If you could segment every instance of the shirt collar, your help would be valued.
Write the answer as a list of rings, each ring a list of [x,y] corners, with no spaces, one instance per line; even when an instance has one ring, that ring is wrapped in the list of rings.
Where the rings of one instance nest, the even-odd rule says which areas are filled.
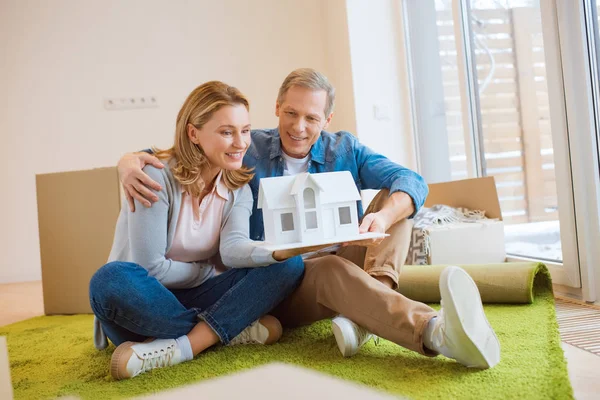
[[[316,162],[320,164],[324,164],[325,154],[325,148],[323,144],[322,136],[320,136],[311,148],[310,155],[311,161]],[[270,159],[273,159],[277,157],[281,157],[283,151],[281,147],[281,140],[278,128],[274,129],[275,135],[272,136]]]
[[[228,200],[228,190],[223,181],[222,178],[223,171],[220,171],[215,181],[215,184],[213,188],[212,192],[216,191],[217,195],[218,195],[225,200]]]
[[[273,158],[281,157],[282,153],[281,145],[281,141],[278,128],[274,130],[274,134],[271,138],[271,144],[270,159],[275,159]]]
[[[311,158],[312,161],[320,164],[324,164],[325,156],[325,147],[323,142],[322,131],[317,140],[313,145],[310,152]]]
[[[223,170],[222,172],[221,170],[215,179],[215,183],[212,189],[208,194],[211,194],[216,192],[217,195],[225,200],[229,200],[229,191],[227,187],[224,183],[222,179]],[[181,193],[185,193],[185,191],[183,187],[181,189]]]

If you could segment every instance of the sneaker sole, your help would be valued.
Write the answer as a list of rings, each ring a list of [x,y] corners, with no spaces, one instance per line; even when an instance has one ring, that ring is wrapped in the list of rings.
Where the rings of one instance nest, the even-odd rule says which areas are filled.
[[[354,346],[346,341],[346,337],[343,333],[344,328],[340,322],[334,319],[332,322],[332,330],[336,340],[337,345],[343,357],[351,357],[357,353],[358,348],[356,352],[352,352],[350,349],[358,347],[356,343]]]
[[[445,312],[452,314],[455,319],[461,322],[462,334],[471,345],[469,349],[465,349],[472,356],[480,359],[466,367],[475,368],[490,368],[496,365],[500,360],[500,344],[496,335],[485,315],[479,292],[475,283],[467,272],[457,267],[449,267],[443,270],[440,280],[440,289],[444,302]]]
[[[136,342],[128,341],[118,346],[113,353],[111,359],[110,372],[112,377],[116,380],[121,380],[131,378],[127,376],[121,376],[119,372],[119,366],[121,363],[121,358],[124,352],[130,349],[133,345],[137,344]],[[145,340],[144,339],[143,343],[153,342],[154,338],[149,338]]]
[[[110,372],[113,378],[117,380],[127,379],[129,377],[121,376],[119,372],[120,368],[119,367],[121,363],[121,358],[124,352],[130,349],[136,343],[128,341],[123,343],[116,348],[111,358]]]
[[[273,322],[275,325],[274,333],[272,337],[271,337],[270,333],[264,344],[266,345],[270,345],[275,343],[278,342],[281,337],[283,333],[283,327],[280,321],[276,318],[271,316],[272,317],[274,321]]]

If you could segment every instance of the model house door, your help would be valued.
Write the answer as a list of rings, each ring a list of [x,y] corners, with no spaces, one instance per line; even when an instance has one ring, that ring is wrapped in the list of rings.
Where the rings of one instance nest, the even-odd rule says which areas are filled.
[[[334,237],[336,232],[335,227],[336,226],[334,214],[334,208],[328,208],[323,210],[323,225],[324,237],[327,238]]]

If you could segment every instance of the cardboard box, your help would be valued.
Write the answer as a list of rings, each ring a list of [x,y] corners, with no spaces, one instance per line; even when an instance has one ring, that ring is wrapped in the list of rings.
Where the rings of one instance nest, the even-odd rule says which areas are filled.
[[[13,399],[13,390],[11,381],[7,347],[6,338],[0,335],[0,399],[10,400]]]
[[[115,227],[121,204],[120,186],[116,167],[89,170],[36,175],[36,183],[43,292],[45,314],[76,314],[92,312],[89,302],[89,281],[96,270],[106,263],[111,249]]]
[[[427,264],[479,264],[504,262],[506,257],[504,234],[504,227],[494,177],[484,177],[429,185],[430,191],[424,207],[431,207],[439,204],[476,210],[484,210],[487,218],[492,219],[474,223],[458,223],[435,226],[429,226],[426,233],[428,249]],[[412,264],[416,258],[413,249],[419,246],[423,249],[425,233],[419,228],[414,227],[411,248],[406,264]]]

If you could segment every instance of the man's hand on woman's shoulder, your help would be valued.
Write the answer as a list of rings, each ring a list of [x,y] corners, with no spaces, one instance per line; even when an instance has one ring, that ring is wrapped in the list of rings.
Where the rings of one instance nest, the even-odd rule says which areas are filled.
[[[119,177],[124,190],[125,196],[129,205],[131,212],[135,212],[135,206],[134,199],[138,200],[142,205],[148,208],[155,202],[158,201],[158,197],[151,189],[158,191],[162,190],[162,186],[149,177],[141,168],[149,164],[157,168],[162,168],[164,167],[160,160],[154,156],[145,152],[138,152],[136,153],[127,153],[120,159],[117,165]]]

